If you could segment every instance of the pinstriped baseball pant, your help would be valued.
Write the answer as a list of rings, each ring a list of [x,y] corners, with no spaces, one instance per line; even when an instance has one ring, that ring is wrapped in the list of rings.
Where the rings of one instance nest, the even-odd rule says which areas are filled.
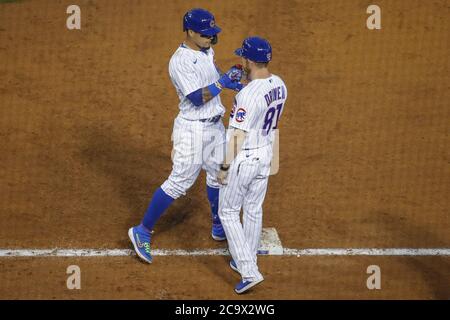
[[[227,185],[221,187],[219,202],[219,214],[227,239],[230,252],[241,274],[243,280],[251,281],[260,279],[263,277],[258,269],[257,262],[257,251],[259,246],[262,229],[263,210],[262,208],[268,184],[268,180],[270,169],[270,162],[272,155],[271,145],[257,149],[249,150],[242,150],[237,156],[231,165],[229,171]],[[243,210],[243,218],[241,224],[240,217],[241,207]]]
[[[165,193],[175,199],[186,194],[187,190],[193,185],[202,169],[207,172],[206,181],[207,185],[214,188],[220,187],[216,179],[218,169],[224,158],[225,136],[225,129],[221,120],[215,123],[186,120],[178,116],[174,122],[174,127],[172,136],[173,142],[172,160],[173,165],[171,174],[161,187]]]

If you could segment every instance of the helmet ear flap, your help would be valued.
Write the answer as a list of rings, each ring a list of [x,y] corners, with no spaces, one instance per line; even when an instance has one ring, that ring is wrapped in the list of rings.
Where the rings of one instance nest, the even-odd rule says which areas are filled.
[[[213,37],[212,41],[211,39],[211,44],[213,45],[217,44],[218,40],[218,36],[216,33]]]

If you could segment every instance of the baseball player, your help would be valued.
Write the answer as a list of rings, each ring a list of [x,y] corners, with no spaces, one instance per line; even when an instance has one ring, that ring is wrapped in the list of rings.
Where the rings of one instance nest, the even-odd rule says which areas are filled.
[[[152,259],[150,248],[151,237],[155,223],[174,200],[186,194],[197,178],[202,168],[207,171],[207,194],[211,209],[212,219],[212,236],[214,240],[221,241],[226,239],[218,214],[219,185],[216,179],[217,173],[224,156],[223,151],[225,139],[225,129],[221,119],[224,113],[224,107],[221,102],[219,95],[224,88],[238,91],[243,87],[239,81],[242,76],[242,70],[234,66],[228,72],[221,74],[214,61],[214,51],[211,46],[218,42],[218,34],[221,30],[215,23],[214,15],[203,9],[192,9],[183,16],[183,29],[186,34],[185,40],[175,52],[169,61],[169,74],[180,100],[179,107],[180,111],[174,122],[174,126],[172,135],[174,147],[172,156],[173,166],[171,174],[165,182],[156,190],[140,225],[130,228],[128,234],[138,256],[146,262],[151,263]]]
[[[223,225],[232,259],[230,263],[231,268],[241,274],[242,280],[236,285],[235,290],[239,295],[259,283],[264,279],[257,266],[257,254],[262,228],[263,203],[267,188],[270,169],[275,132],[287,98],[287,89],[281,78],[269,72],[268,64],[272,57],[272,50],[268,41],[258,37],[250,37],[244,40],[242,47],[236,50],[235,54],[242,57],[242,64],[250,82],[236,95],[234,105],[230,117],[225,160],[221,166],[217,179],[223,186],[220,191],[219,210],[219,216]],[[240,211],[243,207],[243,225],[240,221]]]

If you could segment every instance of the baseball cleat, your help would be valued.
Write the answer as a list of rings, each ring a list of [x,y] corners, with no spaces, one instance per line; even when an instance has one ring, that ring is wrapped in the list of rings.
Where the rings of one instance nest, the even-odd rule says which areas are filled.
[[[265,279],[261,277],[260,279],[253,281],[246,281],[242,280],[236,285],[234,290],[235,290],[236,293],[241,294],[260,283]]]
[[[140,257],[144,261],[148,263],[152,263],[152,257],[150,251],[151,232],[147,231],[143,226],[140,225],[135,227],[130,228],[128,232],[129,237],[134,247],[134,249],[138,257]]]
[[[237,266],[234,260],[231,260],[229,264],[232,270],[237,271],[235,272],[240,273],[238,268],[237,267]]]
[[[221,223],[217,223],[219,224],[213,224],[212,226],[212,230],[211,235],[214,240],[218,241],[222,241],[226,240],[226,236],[222,226]]]

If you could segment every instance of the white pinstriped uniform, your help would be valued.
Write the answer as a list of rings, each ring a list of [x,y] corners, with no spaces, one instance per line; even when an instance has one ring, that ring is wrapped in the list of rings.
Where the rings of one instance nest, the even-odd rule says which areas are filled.
[[[215,123],[206,121],[202,122],[198,120],[224,115],[224,108],[218,95],[200,107],[196,107],[187,97],[187,95],[218,80],[220,76],[214,62],[214,52],[212,48],[204,51],[195,51],[182,44],[172,56],[169,65],[169,74],[180,100],[179,107],[180,111],[174,122],[172,138],[174,146],[174,151],[172,155],[173,166],[171,174],[161,187],[165,193],[175,199],[185,194],[195,181],[202,168],[207,171],[207,184],[212,187],[219,187],[216,178],[218,167],[223,159],[223,146],[225,139],[225,129],[221,119]]]
[[[263,278],[257,267],[257,252],[261,238],[263,212],[262,207],[267,189],[275,130],[287,97],[287,90],[283,81],[276,74],[266,79],[257,79],[252,81],[236,95],[234,107],[230,119],[230,126],[247,132],[242,149],[231,164],[228,176],[228,184],[221,188],[219,203],[219,216],[226,234],[230,252],[239,270],[244,281],[255,281]],[[240,221],[240,211],[243,207],[243,225]]]

